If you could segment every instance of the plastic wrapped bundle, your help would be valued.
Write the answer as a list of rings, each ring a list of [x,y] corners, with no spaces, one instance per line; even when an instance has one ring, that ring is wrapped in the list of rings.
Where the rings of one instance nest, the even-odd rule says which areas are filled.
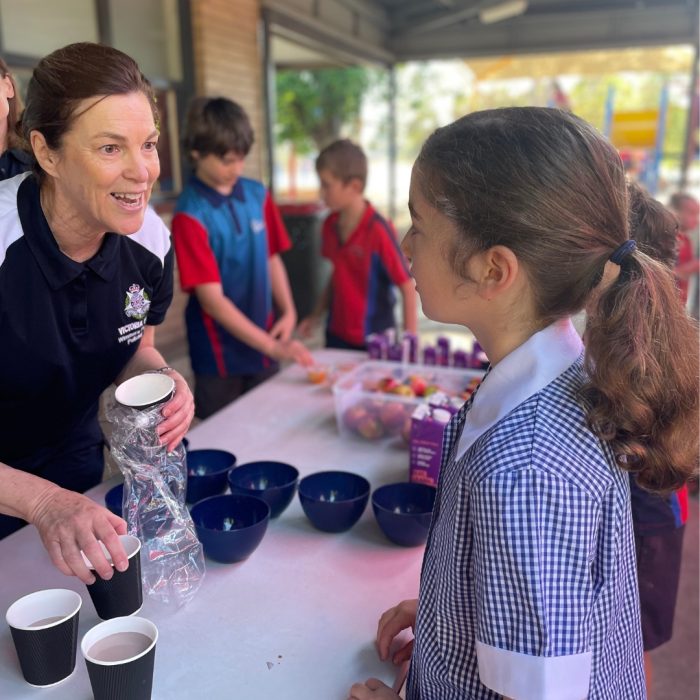
[[[186,453],[182,443],[170,454],[158,442],[156,427],[162,420],[162,403],[146,409],[135,409],[115,403],[108,408],[107,415],[113,426],[110,451],[124,476],[123,518],[127,521],[129,534],[137,536],[142,541],[142,581],[146,593],[162,602],[180,607],[194,596],[202,583],[205,573],[204,554],[185,503],[187,479]]]

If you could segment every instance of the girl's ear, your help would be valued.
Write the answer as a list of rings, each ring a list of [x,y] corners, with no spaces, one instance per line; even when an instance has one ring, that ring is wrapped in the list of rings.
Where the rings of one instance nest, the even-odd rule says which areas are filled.
[[[34,130],[30,132],[30,142],[33,154],[42,170],[49,175],[56,177],[57,173],[56,167],[58,162],[58,153],[50,148],[46,142],[45,138],[40,131]]]
[[[480,254],[478,284],[478,295],[487,300],[495,299],[512,288],[516,280],[520,268],[518,259],[510,248],[498,244]]]

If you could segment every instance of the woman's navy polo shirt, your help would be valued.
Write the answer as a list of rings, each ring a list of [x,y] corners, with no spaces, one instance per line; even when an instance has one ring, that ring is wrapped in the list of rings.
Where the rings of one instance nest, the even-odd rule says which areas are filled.
[[[23,174],[0,183],[0,461],[35,473],[53,453],[72,451],[101,440],[97,417],[99,395],[113,382],[137,350],[145,325],[161,324],[171,300],[173,256],[168,230],[154,211],[148,208],[141,230],[130,236],[107,233],[97,254],[85,263],[74,262],[60,251],[43,214],[39,199],[39,189],[34,177]]]

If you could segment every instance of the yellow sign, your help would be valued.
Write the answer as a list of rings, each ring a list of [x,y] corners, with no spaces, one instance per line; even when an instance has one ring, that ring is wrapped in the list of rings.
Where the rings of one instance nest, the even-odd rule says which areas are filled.
[[[611,133],[611,141],[618,148],[632,147],[645,148],[654,147],[656,142],[659,114],[658,110],[641,110],[643,111],[617,112],[613,114]]]

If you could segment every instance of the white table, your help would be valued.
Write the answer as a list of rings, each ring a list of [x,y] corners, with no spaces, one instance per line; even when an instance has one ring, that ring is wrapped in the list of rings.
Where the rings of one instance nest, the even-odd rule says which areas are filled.
[[[352,683],[374,675],[391,685],[397,672],[393,664],[379,661],[373,644],[379,614],[404,598],[416,597],[423,547],[404,549],[388,542],[376,525],[370,503],[356,527],[342,534],[326,534],[311,527],[296,497],[285,512],[270,524],[261,544],[248,560],[237,564],[220,564],[207,559],[206,577],[194,600],[176,611],[148,598],[139,614],[152,620],[159,628],[153,699],[200,698],[207,700],[264,699],[344,700]],[[343,469],[367,476],[373,487],[408,478],[408,453],[405,449],[340,437],[335,422],[333,398],[329,388],[309,384],[302,369],[294,365],[191,430],[189,448],[222,448],[236,453],[239,463],[260,459],[277,459],[295,464],[302,475],[328,469]],[[85,588],[77,579],[66,577],[53,568],[33,527],[26,528],[0,542],[0,613],[16,599],[35,590],[57,587],[74,589],[82,595],[79,637],[99,621]],[[88,676],[79,649],[75,674],[52,689],[35,689],[23,682],[8,627],[3,623],[0,638],[0,698],[16,700],[27,698],[87,700],[91,697]],[[315,353],[320,363],[362,358],[361,354],[326,350]],[[100,503],[111,483],[103,483],[88,494]]]

